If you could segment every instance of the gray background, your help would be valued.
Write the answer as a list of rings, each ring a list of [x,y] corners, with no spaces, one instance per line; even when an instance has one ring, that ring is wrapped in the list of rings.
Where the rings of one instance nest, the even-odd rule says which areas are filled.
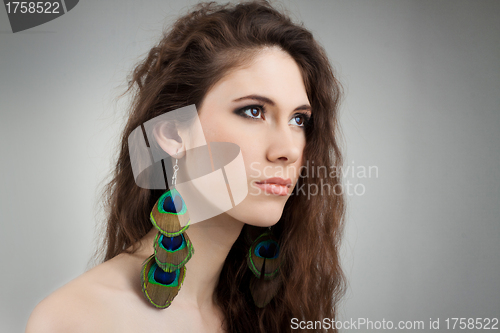
[[[342,255],[350,287],[340,308],[343,319],[364,317],[371,320],[414,321],[440,318],[442,329],[446,317],[500,317],[500,173],[500,1],[295,1],[282,2],[296,20],[303,21],[326,49],[344,85],[346,94],[342,109],[347,166],[377,166],[379,177],[363,178],[350,176],[346,180],[364,187],[364,194],[349,196],[349,211]],[[5,10],[0,8],[0,258],[0,332],[21,332],[34,306],[51,292],[85,271],[96,244],[97,224],[102,216],[97,195],[111,167],[124,117],[127,99],[115,100],[125,87],[127,73],[160,36],[163,27],[197,1],[90,1],[81,1],[73,10],[55,20],[23,32],[12,34]]]

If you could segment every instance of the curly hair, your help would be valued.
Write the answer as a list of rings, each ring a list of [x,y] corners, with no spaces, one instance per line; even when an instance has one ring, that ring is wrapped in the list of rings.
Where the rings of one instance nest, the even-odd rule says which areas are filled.
[[[143,189],[135,185],[131,166],[127,139],[131,132],[146,121],[166,112],[193,104],[199,107],[210,88],[231,70],[248,63],[257,52],[265,47],[277,47],[289,54],[299,66],[312,109],[312,124],[307,128],[304,159],[317,166],[335,167],[338,171],[342,166],[338,112],[342,91],[324,50],[315,40],[310,32],[273,7],[266,1],[253,1],[237,4],[201,3],[186,15],[178,19],[149,52],[146,58],[137,65],[129,78],[126,93],[133,92],[133,98],[125,128],[121,137],[121,147],[112,179],[104,189],[107,224],[104,242],[105,262],[132,247],[151,230],[149,212],[163,191]],[[251,272],[247,267],[245,257],[249,245],[248,236],[254,228],[246,225],[226,258],[213,298],[225,314],[225,329],[229,332],[291,332],[291,319],[316,321],[325,318],[335,319],[339,301],[345,291],[345,279],[340,265],[339,250],[345,212],[345,199],[341,192],[310,196],[301,191],[296,191],[289,197],[280,220],[272,229],[281,244],[281,254],[284,261],[278,277],[284,282],[276,297],[265,308],[257,308],[253,303],[248,286]],[[340,172],[332,176],[300,175],[296,188],[336,188],[341,185]]]

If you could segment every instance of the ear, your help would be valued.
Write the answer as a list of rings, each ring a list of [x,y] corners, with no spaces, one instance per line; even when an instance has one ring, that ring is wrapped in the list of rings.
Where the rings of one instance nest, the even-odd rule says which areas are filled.
[[[155,126],[153,130],[154,137],[161,148],[167,153],[173,157],[178,159],[184,157],[186,148],[185,146],[185,142],[180,135],[175,123],[162,121]]]

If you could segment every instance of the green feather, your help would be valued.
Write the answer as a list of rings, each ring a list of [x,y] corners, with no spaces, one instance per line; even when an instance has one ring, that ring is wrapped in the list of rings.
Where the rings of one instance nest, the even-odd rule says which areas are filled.
[[[271,232],[265,232],[252,243],[247,256],[247,262],[250,269],[258,279],[263,275],[264,279],[269,280],[276,276],[279,271],[279,268],[281,264],[281,260],[279,256],[279,246],[275,237]]]
[[[179,192],[174,188],[173,188],[162,195],[155,204],[150,215],[150,219],[153,225],[163,234],[170,237],[176,236],[186,231],[190,224],[190,220],[186,205]]]
[[[175,250],[169,250],[164,247],[161,242],[163,235],[159,232],[156,236],[154,242],[154,253],[157,265],[163,270],[168,272],[172,272],[178,269],[186,264],[190,259],[194,253],[194,249],[190,240],[186,233],[182,234],[183,240],[182,246]]]
[[[155,280],[154,275],[155,269],[161,269],[157,266],[153,255],[144,262],[141,276],[142,284],[142,291],[151,304],[158,308],[165,308],[169,306],[174,298],[176,297],[184,280],[186,269],[183,265],[178,271],[177,269],[175,280],[169,285],[162,284]]]

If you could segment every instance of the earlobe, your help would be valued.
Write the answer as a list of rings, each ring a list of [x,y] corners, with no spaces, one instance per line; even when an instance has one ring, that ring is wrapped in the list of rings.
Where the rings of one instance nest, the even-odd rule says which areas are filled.
[[[179,131],[174,123],[166,122],[160,122],[154,127],[153,132],[155,138],[158,144],[165,152],[173,157],[178,159],[183,157],[185,153],[185,143],[181,136],[179,135]]]

